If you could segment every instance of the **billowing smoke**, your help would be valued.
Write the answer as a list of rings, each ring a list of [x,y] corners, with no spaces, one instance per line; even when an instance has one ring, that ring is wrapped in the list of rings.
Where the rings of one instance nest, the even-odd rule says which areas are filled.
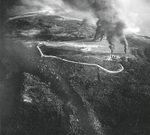
[[[92,10],[95,16],[96,17],[97,17],[99,21],[104,22],[103,24],[104,24],[103,26],[106,32],[114,31],[112,32],[117,33],[117,36],[122,36],[123,34],[123,29],[125,28],[125,24],[121,18],[120,17],[116,7],[117,1],[115,0],[109,1],[111,0],[71,0],[73,1],[67,0],[63,0],[64,2],[68,4],[74,8],[78,8],[77,9],[86,11],[88,10]]]
[[[150,11],[149,4],[150,6],[150,1],[148,0],[22,0],[18,3],[22,3],[22,5],[12,6],[14,7],[8,10],[8,14],[13,15],[18,15],[32,13],[41,13],[41,12],[49,14],[57,14],[58,12],[63,13],[61,12],[72,12],[72,14],[70,13],[70,16],[82,19],[86,18],[87,19],[91,22],[96,24],[96,19],[104,20],[113,24],[121,20],[126,26],[126,32],[134,32],[136,33],[140,31],[141,32],[140,34],[150,35],[150,28],[149,26],[150,22],[149,15]],[[11,2],[8,0],[5,0],[10,2],[8,3],[12,3],[12,1],[19,1],[19,0],[15,0],[11,0]]]
[[[80,10],[87,11],[92,10],[96,17],[102,20],[114,21],[116,19],[115,17],[117,16],[117,12],[113,6],[114,2],[113,4],[112,1],[106,0],[63,0],[63,1],[71,6]]]
[[[108,22],[112,22],[112,23],[119,20],[122,20],[126,26],[126,29],[123,30],[127,33],[132,32],[150,36],[150,20],[149,16],[150,10],[150,0],[62,0],[67,3],[71,6],[75,8],[75,7],[81,10],[86,10],[84,11],[91,10],[92,10],[97,17],[102,20],[107,20]]]

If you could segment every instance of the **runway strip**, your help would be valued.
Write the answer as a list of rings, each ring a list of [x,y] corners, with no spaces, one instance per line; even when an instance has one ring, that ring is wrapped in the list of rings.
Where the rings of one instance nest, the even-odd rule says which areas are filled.
[[[40,43],[39,45],[38,43],[37,48],[39,51],[41,55],[41,57],[49,58],[53,58],[61,60],[67,62],[77,64],[89,66],[93,66],[98,67],[98,68],[103,70],[108,73],[114,74],[122,72],[124,69],[124,67],[120,64],[119,63],[120,69],[115,71],[109,70],[97,64],[86,63],[82,62],[78,62],[74,61],[61,58],[56,56],[50,55],[44,55],[40,48]]]

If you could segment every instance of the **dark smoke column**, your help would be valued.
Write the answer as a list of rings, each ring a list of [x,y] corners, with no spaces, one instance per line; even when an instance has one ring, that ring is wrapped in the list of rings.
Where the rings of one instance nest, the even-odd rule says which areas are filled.
[[[104,21],[112,22],[116,21],[117,17],[117,12],[114,7],[113,4],[114,6],[113,0],[112,1],[106,0],[63,0],[64,2],[65,3],[69,5],[71,7],[75,9],[77,9],[83,11],[92,11],[95,16],[96,17],[101,20],[106,20]]]
[[[89,10],[93,11],[93,13],[98,20],[97,24],[97,28],[96,33],[94,39],[95,40],[99,39],[99,37],[101,41],[105,34],[107,36],[107,40],[110,46],[109,47],[111,51],[111,56],[112,56],[115,46],[115,41],[117,37],[124,46],[124,50],[125,54],[127,52],[128,44],[127,40],[126,39],[123,31],[125,27],[125,24],[122,19],[121,21],[120,18],[115,6],[115,0],[78,0],[63,0],[64,2],[73,8],[75,8],[82,11],[89,11]]]

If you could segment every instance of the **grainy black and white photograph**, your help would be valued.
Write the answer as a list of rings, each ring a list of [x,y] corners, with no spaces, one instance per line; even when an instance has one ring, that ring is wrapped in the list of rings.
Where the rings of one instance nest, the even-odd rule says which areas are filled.
[[[0,0],[0,135],[150,135],[150,0]]]

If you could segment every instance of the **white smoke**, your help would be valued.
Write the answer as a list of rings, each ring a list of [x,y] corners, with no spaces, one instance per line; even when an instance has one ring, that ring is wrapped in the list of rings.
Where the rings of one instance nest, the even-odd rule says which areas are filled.
[[[138,33],[138,34],[150,36],[150,21],[149,17],[150,9],[150,3],[147,2],[147,0],[117,0],[117,4],[118,8],[117,8],[121,18],[123,19],[127,26],[126,32],[131,32]]]
[[[150,36],[150,21],[149,17],[150,9],[150,2],[149,4],[148,0],[110,0],[111,4],[113,4],[114,8],[118,13],[120,19],[124,21],[127,27],[125,30],[125,32],[132,32],[141,34],[148,35]],[[9,9],[8,12],[9,14],[14,15],[18,15],[34,13],[52,14],[58,15],[67,13],[70,17],[80,19],[88,19],[90,23],[95,23],[97,19],[90,8],[85,11],[80,11],[76,9],[72,9],[72,7],[68,5],[65,4],[63,0],[21,0],[21,1],[23,5],[21,6],[14,6],[13,9]]]
[[[21,0],[22,4],[22,6],[15,6],[11,9],[8,10],[8,13],[11,15],[20,15],[24,14],[37,13],[42,13],[46,12],[50,14],[55,14],[53,13],[65,11],[70,8],[64,4],[62,0]]]

